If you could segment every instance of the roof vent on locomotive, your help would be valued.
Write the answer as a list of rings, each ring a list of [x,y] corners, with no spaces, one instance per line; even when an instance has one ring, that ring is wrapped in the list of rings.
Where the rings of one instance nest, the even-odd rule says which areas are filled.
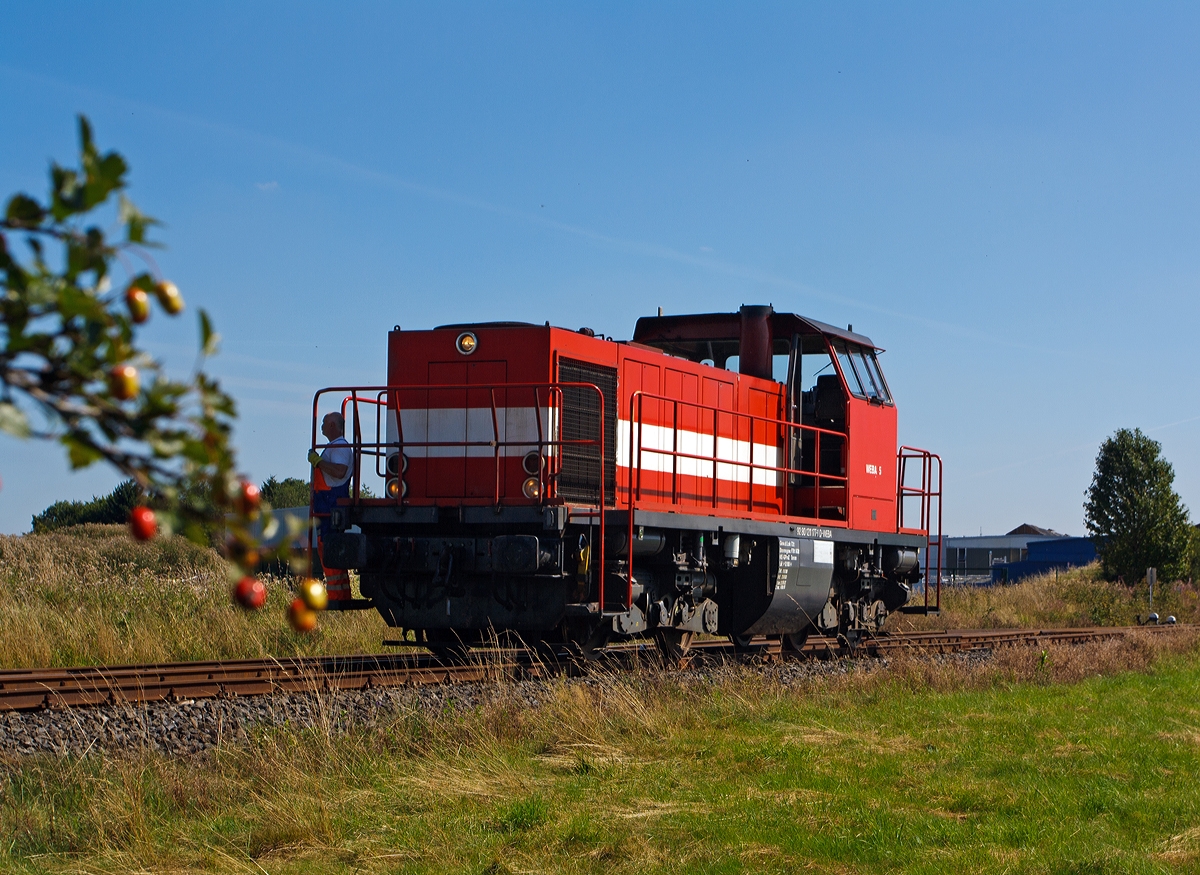
[[[666,646],[681,647],[696,633],[733,636],[774,635],[795,646],[814,630],[853,641],[880,628],[888,613],[906,608],[913,586],[927,576],[923,609],[936,609],[940,585],[940,458],[926,451],[897,446],[897,410],[872,341],[863,335],[764,306],[742,306],[738,312],[640,318],[631,341],[615,341],[583,331],[519,323],[479,323],[389,332],[386,385],[322,389],[314,399],[313,446],[318,411],[341,409],[356,456],[352,493],[331,512],[331,533],[323,544],[325,567],[357,570],[364,604],[432,646],[468,646],[501,631],[590,650],[625,636],[653,636]],[[383,498],[363,498],[362,478],[384,478]],[[919,566],[922,552],[936,561],[926,575]]]

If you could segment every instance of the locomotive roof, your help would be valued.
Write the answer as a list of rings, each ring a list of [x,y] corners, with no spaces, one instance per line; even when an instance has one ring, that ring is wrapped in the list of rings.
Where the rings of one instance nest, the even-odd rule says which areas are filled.
[[[658,342],[687,341],[711,341],[736,342],[740,335],[741,318],[738,312],[649,317],[639,317],[635,327],[633,341],[654,345]],[[777,339],[790,337],[794,334],[806,335],[817,334],[840,339],[880,351],[869,337],[816,320],[789,313],[773,312],[770,317],[772,336]]]
[[[704,342],[714,342],[723,346],[736,345],[740,336],[741,317],[738,312],[644,317],[638,318],[632,341],[651,345]],[[788,339],[794,334],[823,336],[842,339],[877,351],[883,351],[869,337],[816,320],[790,313],[772,312],[769,318],[773,337],[778,340]],[[484,328],[519,328],[540,327],[533,323],[513,321],[462,323],[435,326],[435,330],[445,329],[464,330]],[[736,349],[732,348],[726,354],[736,355]]]

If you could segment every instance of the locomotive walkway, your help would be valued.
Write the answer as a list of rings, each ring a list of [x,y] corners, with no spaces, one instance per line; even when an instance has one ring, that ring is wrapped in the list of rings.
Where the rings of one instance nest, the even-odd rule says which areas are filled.
[[[260,695],[275,693],[497,681],[509,678],[543,676],[552,670],[527,650],[473,650],[461,665],[443,665],[425,654],[341,656],[44,669],[0,670],[0,711]],[[992,649],[1003,646],[1088,642],[1121,637],[1135,630],[1164,634],[1184,626],[1100,627],[1026,630],[965,630],[895,633],[864,640],[855,652],[874,656],[903,650],[942,653]],[[845,655],[834,639],[815,637],[809,640],[800,654],[782,653],[778,641],[754,639],[752,652],[771,659]],[[735,654],[732,646],[722,641],[700,641],[689,652],[716,657]],[[609,650],[614,657],[650,650],[643,645],[623,645]]]

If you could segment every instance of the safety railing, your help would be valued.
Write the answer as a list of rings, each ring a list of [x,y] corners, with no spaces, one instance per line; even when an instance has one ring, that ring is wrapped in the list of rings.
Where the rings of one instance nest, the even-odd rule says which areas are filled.
[[[429,384],[406,386],[328,387],[314,394],[311,445],[317,452],[332,445],[316,441],[322,397],[341,394],[340,411],[354,439],[348,441],[354,451],[350,505],[361,505],[361,469],[363,457],[374,457],[376,474],[387,479],[394,473],[387,470],[387,457],[406,458],[406,451],[421,452],[426,460],[457,457],[443,451],[462,450],[462,458],[470,458],[471,447],[491,450],[493,473],[492,505],[500,508],[508,496],[504,494],[502,461],[509,447],[535,448],[539,458],[537,473],[526,471],[527,476],[539,478],[536,500],[521,494],[522,504],[535,500],[541,505],[560,502],[555,488],[567,447],[595,447],[598,472],[596,509],[572,509],[572,517],[596,518],[599,538],[598,562],[589,562],[589,572],[598,567],[597,581],[600,604],[604,605],[604,582],[606,523],[603,511],[606,464],[603,393],[595,384],[574,382],[546,383],[460,384]],[[430,411],[429,395],[448,392],[463,393],[464,403],[484,397],[490,416],[491,435],[485,439],[469,439],[470,420],[466,411],[482,405],[464,406],[463,440],[414,440],[404,436],[404,411],[412,410]],[[598,425],[596,438],[561,438],[564,403],[563,390],[571,387],[596,393]],[[529,393],[533,401],[535,433],[512,438],[501,435],[501,419],[508,423],[507,409],[524,393]],[[368,405],[375,410],[375,441],[363,441],[360,405]],[[404,398],[418,392],[426,398],[426,406],[404,404]],[[382,503],[409,504],[403,489],[396,495],[383,498]],[[395,415],[396,440],[389,439],[385,417]],[[468,498],[464,496],[439,496],[440,501]],[[310,500],[310,517],[322,516],[315,514]],[[429,451],[443,450],[442,456]]]
[[[784,515],[792,515],[796,496],[811,488],[815,520],[829,522],[832,518],[822,518],[822,487],[840,489],[844,504],[841,516],[845,520],[845,504],[848,500],[848,478],[843,474],[822,473],[821,440],[845,442],[846,434],[775,418],[737,412],[713,406],[637,391],[630,398],[629,482],[627,495],[628,521],[628,604],[632,604],[633,572],[632,568],[635,513],[642,499],[646,454],[670,458],[670,505],[681,506],[682,490],[681,481],[682,475],[680,461],[688,461],[692,469],[707,468],[711,478],[710,506],[716,509],[720,505],[719,474],[723,467],[747,471],[747,511],[753,512],[755,504],[755,473],[767,471],[777,484]],[[693,410],[698,427],[701,418],[711,422],[711,432],[697,432],[697,445],[712,440],[711,452],[699,453],[680,449],[680,409]],[[658,415],[654,427],[670,430],[670,448],[645,445],[645,402],[655,403]],[[756,437],[761,437],[766,447],[774,447],[777,460],[781,454],[788,464],[781,465],[755,460]],[[743,426],[748,433],[749,459],[739,459],[734,443],[734,452],[721,454],[721,442],[741,441]],[[813,444],[812,467],[804,468],[802,451],[805,436],[810,436]],[[812,478],[812,486],[794,486],[794,482],[804,478]],[[735,489],[731,494],[731,505],[737,503]],[[667,407],[670,411],[669,419],[661,414]]]
[[[642,501],[646,455],[670,458],[670,500],[664,504],[683,506],[681,480],[683,476],[712,481],[707,503],[713,508],[720,507],[719,471],[737,469],[747,471],[746,511],[754,512],[756,473],[763,472],[780,484],[777,491],[784,516],[802,516],[795,512],[805,494],[811,494],[813,514],[804,517],[825,522],[844,521],[848,478],[843,474],[831,474],[822,470],[822,440],[843,447],[847,437],[844,433],[770,417],[755,415],[639,391],[630,396],[630,449],[629,466],[632,473],[629,500],[631,507]],[[680,448],[681,435],[687,432],[680,427],[680,409],[692,410],[698,429],[701,418],[711,425],[711,431],[693,431],[697,445],[711,443],[711,452],[692,452]],[[839,514],[823,514],[822,489],[842,490],[843,504]],[[669,447],[645,445],[646,426],[670,432]],[[759,446],[771,449],[788,463],[780,465],[754,459]],[[645,423],[645,405],[648,400],[658,406],[658,422]],[[680,472],[680,461],[687,461],[693,470],[705,469],[711,477]],[[802,451],[807,438],[812,447],[812,465],[805,467]],[[739,459],[736,444],[749,443],[749,459]],[[721,443],[735,446],[735,452],[721,453]],[[729,500],[730,506],[737,506],[736,491]],[[812,480],[811,485],[795,485],[800,480]],[[664,409],[670,409],[669,417],[661,414]]]
[[[941,457],[924,449],[902,446],[897,453],[897,530],[902,533],[924,535],[926,539],[924,601],[926,611],[930,608],[929,597],[931,570],[935,591],[935,610],[940,610],[940,592],[943,558],[942,505],[943,474]],[[907,509],[915,505],[917,519],[913,525],[912,512]]]

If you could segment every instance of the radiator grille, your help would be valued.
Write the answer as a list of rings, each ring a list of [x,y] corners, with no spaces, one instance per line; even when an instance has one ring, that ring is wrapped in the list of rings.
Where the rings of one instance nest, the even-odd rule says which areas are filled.
[[[564,358],[559,360],[559,381],[595,384],[603,394],[605,505],[615,505],[617,400],[617,369]],[[598,504],[597,488],[600,476],[600,447],[585,445],[565,445],[562,450],[562,468],[558,485],[559,495],[568,503]],[[599,440],[601,419],[598,397],[593,390],[575,387],[563,387],[562,440]]]

